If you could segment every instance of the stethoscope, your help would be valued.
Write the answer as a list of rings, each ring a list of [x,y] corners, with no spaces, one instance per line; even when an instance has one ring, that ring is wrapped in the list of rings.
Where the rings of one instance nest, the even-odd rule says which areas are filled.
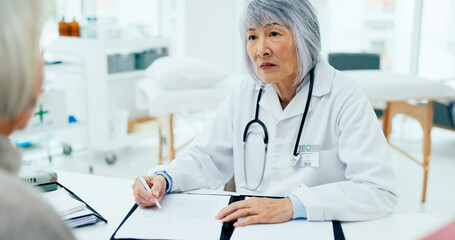
[[[262,121],[258,119],[259,109],[259,104],[263,91],[263,87],[259,91],[256,105],[255,114],[255,118],[249,122],[247,124],[244,131],[243,138],[243,151],[244,173],[245,185],[242,187],[248,190],[253,191],[257,190],[261,184],[263,180],[265,169],[267,152],[268,142],[268,133],[267,129],[265,125]],[[248,131],[251,125],[258,124],[262,127],[264,134],[263,142],[265,146],[265,150],[261,177],[257,186],[253,188],[250,188],[247,179],[245,151],[246,153],[246,144],[248,137],[251,132]],[[292,157],[291,156],[290,166],[295,166],[299,160],[299,154],[298,149],[301,135],[306,118],[310,103],[312,94],[314,78],[314,67],[310,72],[310,84],[306,103],[302,119],[300,125],[299,130]]]

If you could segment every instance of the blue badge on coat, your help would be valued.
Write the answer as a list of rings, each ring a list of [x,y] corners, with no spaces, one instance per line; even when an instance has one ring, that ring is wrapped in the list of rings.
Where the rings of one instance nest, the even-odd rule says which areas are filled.
[[[301,168],[315,168],[319,167],[319,145],[311,145],[307,144],[309,145],[300,145],[298,151],[299,154],[291,159],[290,166],[292,167],[297,166]]]

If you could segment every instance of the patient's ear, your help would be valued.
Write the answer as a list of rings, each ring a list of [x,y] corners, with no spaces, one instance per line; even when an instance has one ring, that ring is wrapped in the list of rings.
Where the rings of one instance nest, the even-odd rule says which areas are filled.
[[[27,125],[29,121],[33,114],[33,108],[32,110],[21,113],[16,117],[15,122],[14,131],[24,129]]]
[[[23,129],[25,128],[33,113],[33,109],[28,111],[21,113],[16,117],[11,119],[12,118],[8,118],[0,119],[0,134],[4,136],[5,137],[7,137],[13,133],[14,131]]]

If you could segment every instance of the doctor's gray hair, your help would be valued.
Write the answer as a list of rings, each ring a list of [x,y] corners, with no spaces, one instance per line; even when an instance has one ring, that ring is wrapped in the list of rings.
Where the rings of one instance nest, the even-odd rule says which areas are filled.
[[[21,113],[32,110],[36,101],[35,91],[40,52],[39,47],[39,39],[41,30],[43,2],[40,0],[0,0],[0,119],[7,118],[15,118]]]
[[[319,25],[313,6],[308,0],[253,0],[248,6],[243,16],[240,27],[240,31],[244,47],[244,54],[247,64],[247,68],[250,74],[262,87],[264,84],[257,74],[254,65],[249,57],[246,47],[247,41],[247,33],[250,23],[256,28],[265,24],[276,22],[291,29],[293,34],[297,53],[297,64],[298,66],[296,79],[294,81],[295,84],[300,83],[311,69],[315,66],[319,59],[321,45]]]

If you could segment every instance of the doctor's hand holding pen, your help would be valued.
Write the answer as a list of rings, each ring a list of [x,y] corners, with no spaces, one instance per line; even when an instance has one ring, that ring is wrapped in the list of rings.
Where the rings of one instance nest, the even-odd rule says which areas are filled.
[[[155,176],[145,176],[143,177],[148,186],[151,188],[151,192],[147,191],[147,190],[141,182],[139,178],[136,178],[134,183],[132,186],[134,196],[137,204],[142,207],[152,207],[158,205],[154,200],[161,201],[165,193],[167,181],[162,175],[157,175]]]

